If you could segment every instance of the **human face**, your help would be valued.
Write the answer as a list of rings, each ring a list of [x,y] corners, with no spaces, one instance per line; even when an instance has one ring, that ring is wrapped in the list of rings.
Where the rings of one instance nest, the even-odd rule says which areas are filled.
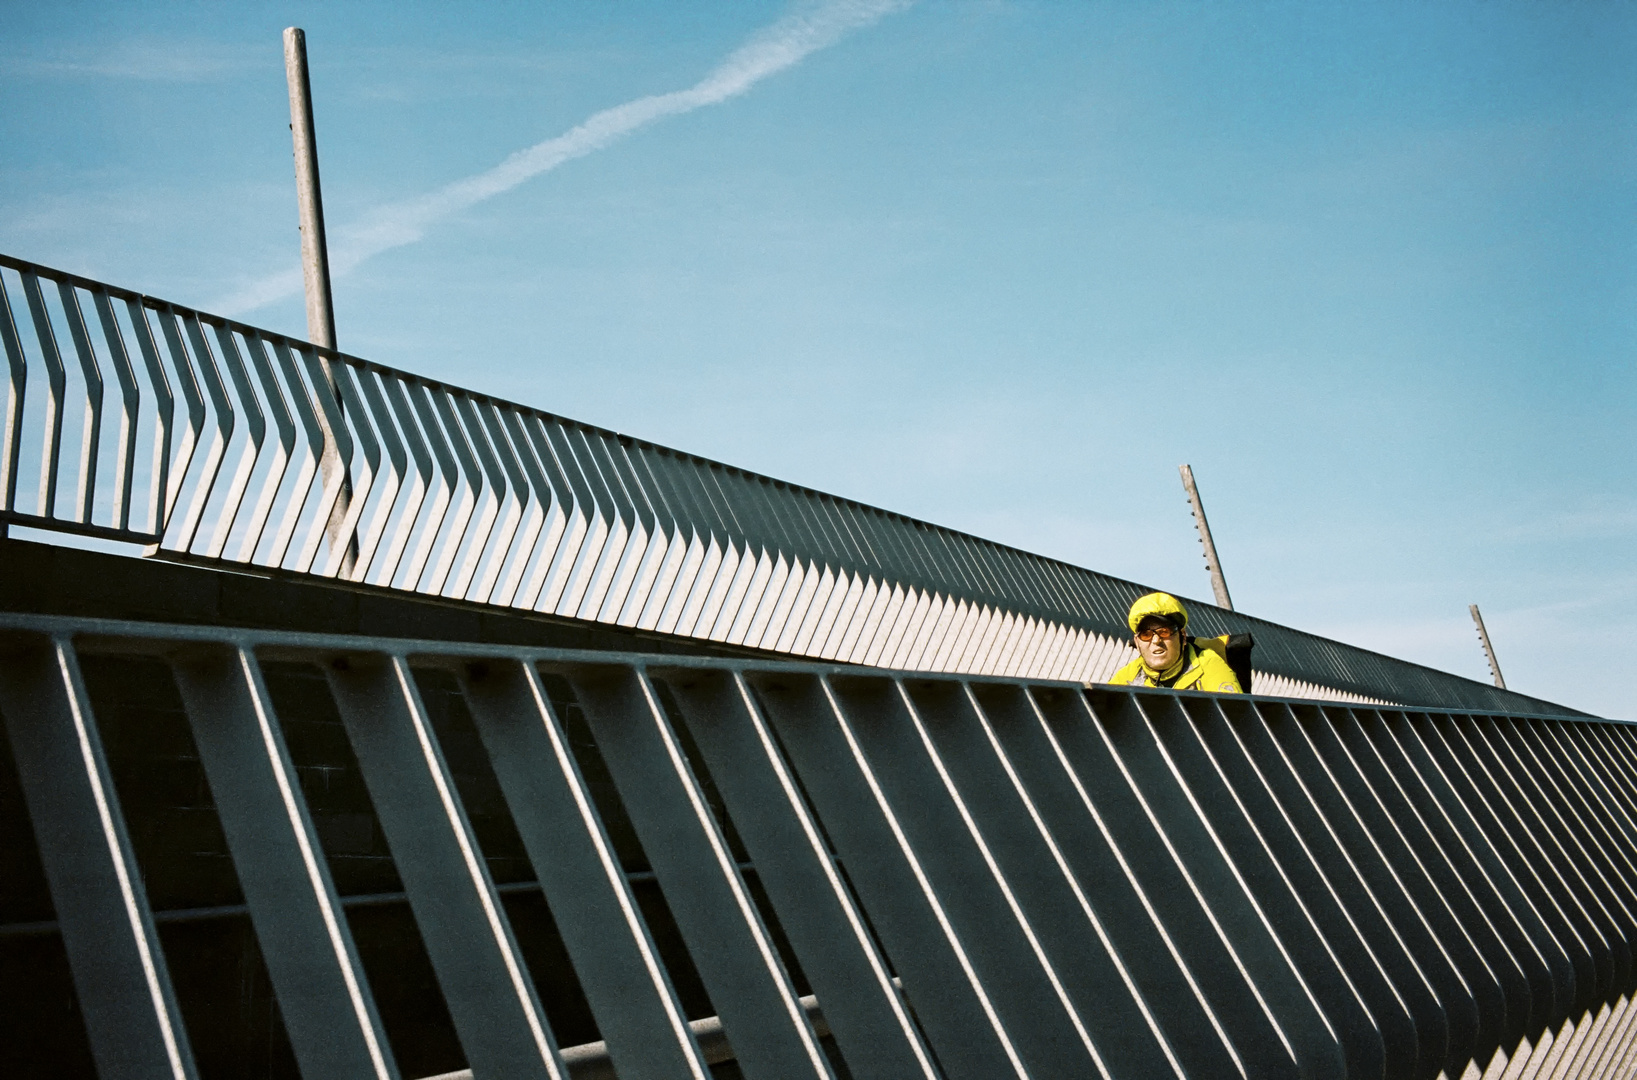
[[[1181,654],[1184,643],[1184,632],[1175,629],[1169,621],[1153,616],[1143,619],[1138,628],[1138,634],[1134,636],[1134,643],[1140,654],[1149,667],[1161,672],[1174,664]],[[1147,641],[1142,640],[1141,634],[1151,630],[1159,630]],[[1171,631],[1169,638],[1161,636],[1164,631]]]

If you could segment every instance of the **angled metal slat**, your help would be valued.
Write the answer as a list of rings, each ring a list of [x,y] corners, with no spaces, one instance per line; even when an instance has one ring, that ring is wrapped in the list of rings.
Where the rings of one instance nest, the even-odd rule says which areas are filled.
[[[524,418],[523,426],[535,455],[557,495],[563,522],[550,552],[539,560],[525,597],[531,610],[556,611],[589,531],[594,514],[589,493],[576,461],[559,444],[555,418],[530,416]]]
[[[1535,862],[1526,857],[1505,821],[1504,811],[1475,783],[1462,762],[1448,753],[1448,747],[1421,718],[1400,713],[1390,723],[1402,746],[1418,760],[1424,781],[1437,786],[1452,807],[1459,806],[1458,820],[1470,823],[1473,849],[1493,859],[1494,878],[1517,889],[1519,910],[1525,907],[1542,922],[1551,941],[1568,964],[1554,963],[1559,989],[1557,1016],[1569,1019],[1585,1009],[1597,994],[1597,973],[1580,913],[1559,903],[1559,894]]]
[[[599,478],[572,437],[573,425],[555,418],[543,418],[540,426],[558,463],[575,494],[575,511],[578,518],[570,535],[570,547],[559,554],[559,563],[542,595],[548,611],[571,616],[578,611],[610,531],[606,504],[609,496],[601,487]]]
[[[1436,1069],[1444,1054],[1441,1037],[1434,1057],[1423,1047],[1418,1027],[1443,1027],[1421,1019],[1423,1009],[1437,1007],[1401,947],[1386,935],[1372,933],[1380,924],[1355,917],[1355,913],[1379,915],[1371,909],[1349,906],[1345,880],[1339,887],[1329,876],[1323,846],[1280,804],[1278,791],[1235,731],[1233,721],[1202,718],[1189,725],[1171,724],[1163,736],[1180,767],[1202,776],[1207,768],[1187,747],[1192,740],[1247,821],[1283,881],[1322,941],[1322,949],[1343,969],[1348,985],[1366,1009],[1381,1045],[1383,1076],[1406,1076]],[[1336,1014],[1337,1025],[1345,1041],[1358,1038],[1348,1025],[1344,1014]],[[1271,881],[1259,875],[1251,879],[1254,888],[1277,889]],[[1209,713],[1219,706],[1201,703],[1190,713]],[[1243,716],[1242,706],[1226,710]]]
[[[911,707],[908,713],[927,756],[969,822],[968,828],[981,835],[997,882],[1002,883],[1065,1008],[1077,1019],[1077,1032],[1088,1044],[1101,1072],[1111,1076],[1183,1076],[1181,1063],[1103,926],[1000,743],[995,725],[1029,723],[1034,715],[1021,686],[986,686],[981,700],[972,684],[950,680],[916,680],[904,684]]]
[[[843,716],[843,707],[821,675],[757,675],[751,678],[766,714],[817,813],[900,979],[911,1005],[950,1080],[1031,1076],[989,985],[976,966],[986,957],[972,950],[985,936],[971,942],[955,928],[927,877],[922,859],[866,762]]]
[[[1230,1032],[1249,1076],[1294,1076],[1307,1069],[1324,1068],[1323,1056],[1314,1061],[1313,1035],[1304,1030],[1293,990],[1275,969],[1277,949],[1269,949],[1265,933],[1243,910],[1236,912],[1230,892],[1214,888],[1197,841],[1185,851],[1182,839],[1174,833],[1183,823],[1180,813],[1168,813],[1169,786],[1152,768],[1131,760],[1143,722],[1136,698],[1124,695],[1103,695],[1084,703],[1085,716],[1066,724],[1054,715],[1055,733],[1073,768],[1098,795],[1100,806],[1130,865],[1167,926],[1211,1006]],[[1237,913],[1231,933],[1224,920]]]
[[[0,639],[0,704],[74,980],[77,999],[99,1075],[105,1078],[167,1077],[191,1080],[197,1075],[181,1015],[74,649],[68,637],[9,633]]]
[[[648,857],[745,1075],[755,1080],[802,1076],[831,1079],[829,1064],[733,858],[645,672],[621,666],[606,669],[584,666],[566,672]]]
[[[513,816],[617,1070],[627,1075],[705,1079],[708,1073],[654,943],[537,671],[531,664],[515,662],[457,666],[471,712]]]
[[[685,545],[678,543],[681,532],[664,489],[654,475],[640,447],[620,438],[611,446],[629,490],[638,503],[639,517],[648,536],[640,561],[632,569],[617,606],[609,611],[610,621],[622,626],[636,626],[644,611],[654,604],[656,592],[667,592],[685,552]],[[666,567],[672,568],[672,574],[666,575]]]
[[[1529,1010],[1529,996],[1523,977],[1480,912],[1455,890],[1442,888],[1434,875],[1436,856],[1427,849],[1424,858],[1374,792],[1359,766],[1339,740],[1334,729],[1337,718],[1326,709],[1304,709],[1300,721],[1308,742],[1351,814],[1370,837],[1376,853],[1425,924],[1447,952],[1461,976],[1476,1009],[1478,1025],[1471,1057],[1486,1063],[1500,1046],[1513,1043],[1522,1032],[1518,1025]]]
[[[920,1076],[935,1080],[937,1071],[893,982],[887,962],[874,945],[865,919],[852,900],[839,867],[778,748],[771,730],[742,674],[680,670],[658,672],[673,692],[783,926],[814,989],[852,1075],[867,1080]]]
[[[516,584],[504,586],[505,603],[531,611],[535,608],[568,528],[572,506],[572,495],[549,445],[543,442],[538,425],[519,409],[503,409],[503,417],[533,492],[540,519],[527,535],[528,556],[516,563]]]
[[[300,784],[254,654],[249,649],[206,646],[179,656],[173,668],[265,962],[278,996],[280,1014],[304,1076],[397,1078],[398,1072],[316,832],[300,793]]]
[[[1483,802],[1508,847],[1507,855],[1517,860],[1542,889],[1546,902],[1552,904],[1564,917],[1577,942],[1581,966],[1576,975],[1582,997],[1574,1012],[1593,1008],[1614,985],[1615,963],[1595,897],[1580,895],[1575,886],[1573,869],[1552,858],[1550,837],[1543,837],[1529,819],[1534,815],[1509,792],[1503,779],[1498,779],[1481,754],[1476,753],[1446,716],[1435,718],[1422,713],[1422,734],[1446,767],[1453,766]]]
[[[462,1046],[477,1075],[566,1075],[563,1062],[607,1061],[624,1074],[700,1079],[727,1052],[746,1076],[830,1075],[825,1035],[852,1076],[1382,1076],[1604,1077],[1627,1067],[1637,1049],[1627,953],[1637,865],[1637,742],[1624,725],[1501,714],[1306,705],[1265,699],[850,670],[814,665],[354,638],[0,614],[0,705],[18,762],[99,1071],[191,1076],[186,1044],[75,653],[152,656],[174,672],[292,1046],[306,1074],[393,1076],[391,1057],[256,658],[315,662],[328,680]],[[490,876],[409,664],[452,670],[604,1042],[560,1055]],[[649,929],[546,686],[565,676],[719,1018],[687,1022]],[[639,484],[656,515],[671,512],[669,494]],[[730,835],[743,840],[750,868],[736,862]]]
[[[668,502],[677,512],[679,558],[672,572],[667,568],[670,579],[662,598],[656,596],[657,606],[646,607],[638,622],[639,627],[667,632],[674,631],[683,615],[703,569],[718,546],[716,533],[720,523],[699,485],[697,471],[691,462],[667,451],[659,451],[651,461],[654,473],[668,493]]]
[[[1390,732],[1380,725],[1380,715],[1352,709],[1342,717],[1338,735],[1348,744],[1382,800],[1397,808],[1396,818],[1427,848],[1427,858],[1446,895],[1455,895],[1469,925],[1483,924],[1493,936],[1521,985],[1511,984],[1507,989],[1511,1025],[1507,1037],[1513,1044],[1525,1031],[1538,1030],[1552,1019],[1558,993],[1551,968],[1536,938],[1545,930],[1515,903],[1509,902],[1508,895],[1457,828],[1448,811],[1435,798]]]
[[[611,543],[596,574],[580,615],[604,622],[616,621],[632,577],[653,538],[652,516],[639,490],[633,490],[632,478],[620,466],[623,455],[616,441],[602,431],[581,430],[590,457],[608,492],[618,523],[615,541]]]
[[[1172,776],[1171,784],[1149,782],[1147,789],[1172,803],[1167,813],[1181,824],[1167,829],[1178,846],[1188,851],[1202,883],[1213,890],[1212,905],[1222,919],[1262,924],[1236,935],[1243,940],[1265,935],[1279,950],[1279,958],[1300,980],[1295,987],[1273,962],[1273,977],[1258,980],[1271,991],[1300,989],[1305,995],[1280,1007],[1295,1043],[1305,1034],[1309,1045],[1298,1056],[1313,1060],[1314,1072],[1336,1068],[1332,1046],[1340,1048],[1347,1076],[1384,1075],[1386,1052],[1380,1028],[1359,990],[1351,983],[1324,930],[1280,866],[1255,823],[1197,736],[1199,726],[1222,722],[1213,702],[1189,700],[1151,702],[1139,710],[1152,746],[1147,767],[1161,766]],[[1233,895],[1242,891],[1250,907]],[[1218,858],[1211,858],[1207,849],[1215,848]],[[1318,1010],[1316,1015],[1306,1007],[1308,1001]]]
[[[477,1075],[567,1079],[556,1045],[436,739],[405,657],[344,653],[333,658],[324,668],[427,950],[467,1058]]]

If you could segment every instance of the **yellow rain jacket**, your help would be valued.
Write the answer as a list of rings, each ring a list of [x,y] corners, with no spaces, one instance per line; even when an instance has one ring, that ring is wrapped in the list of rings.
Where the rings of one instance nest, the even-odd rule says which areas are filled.
[[[1115,685],[1153,686],[1223,693],[1243,693],[1238,680],[1225,658],[1228,636],[1206,639],[1188,638],[1182,654],[1172,671],[1157,673],[1150,671],[1139,656],[1117,671],[1108,683]]]

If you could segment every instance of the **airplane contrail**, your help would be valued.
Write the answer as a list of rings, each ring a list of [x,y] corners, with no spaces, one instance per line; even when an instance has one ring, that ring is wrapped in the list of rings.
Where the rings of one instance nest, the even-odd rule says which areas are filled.
[[[429,194],[379,207],[342,231],[331,247],[331,276],[340,277],[377,254],[418,241],[434,223],[572,160],[599,150],[658,120],[724,102],[747,91],[760,81],[789,67],[847,35],[909,5],[914,0],[832,0],[813,9],[792,12],[752,36],[696,84],[687,89],[642,97],[595,113],[573,129],[518,152],[489,170],[454,182]],[[297,266],[250,283],[217,303],[212,309],[235,317],[303,291],[302,270]]]

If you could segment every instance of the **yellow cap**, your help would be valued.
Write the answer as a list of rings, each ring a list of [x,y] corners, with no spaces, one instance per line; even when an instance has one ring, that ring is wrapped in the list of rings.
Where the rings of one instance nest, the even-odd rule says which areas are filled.
[[[1143,619],[1152,616],[1164,617],[1180,623],[1181,628],[1186,628],[1188,618],[1186,609],[1174,596],[1161,592],[1154,592],[1139,598],[1131,607],[1128,616],[1128,624],[1131,631],[1135,633]]]

